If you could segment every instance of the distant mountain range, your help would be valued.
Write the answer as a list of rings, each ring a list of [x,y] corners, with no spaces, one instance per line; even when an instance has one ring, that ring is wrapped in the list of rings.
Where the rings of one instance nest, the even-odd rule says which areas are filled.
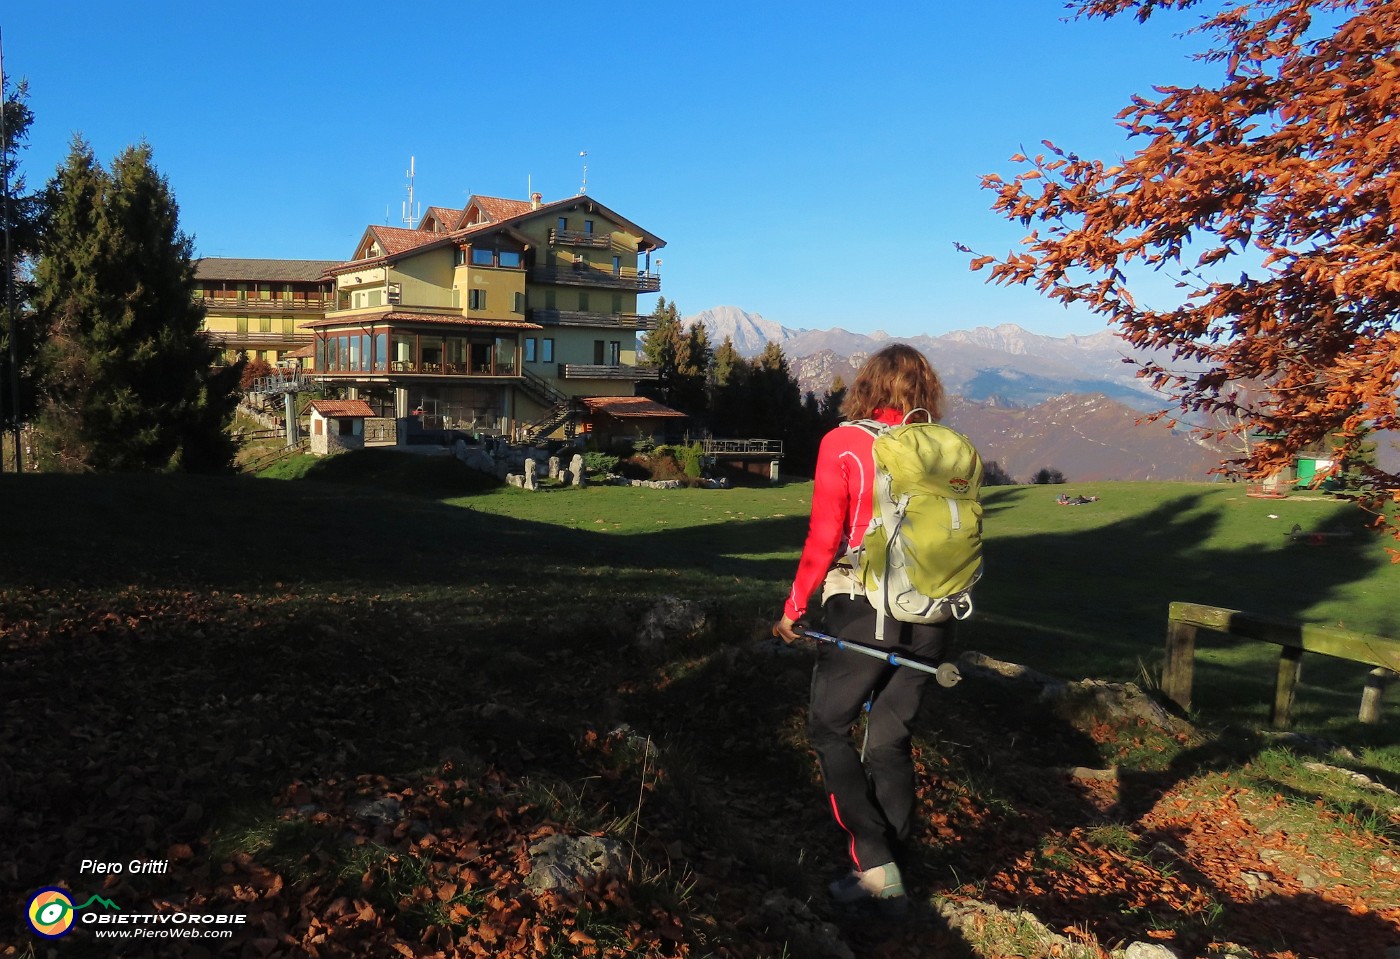
[[[1203,480],[1222,457],[1186,432],[1139,422],[1144,412],[1162,408],[1162,398],[1134,376],[1134,367],[1124,361],[1132,350],[1109,330],[1088,336],[1046,337],[1011,324],[932,336],[892,337],[884,333],[862,334],[841,330],[792,330],[736,307],[717,307],[686,318],[684,324],[703,323],[715,345],[728,336],[742,355],[755,357],[769,341],[781,346],[802,391],[824,396],[838,377],[849,385],[869,354],[892,342],[907,342],[928,356],[942,378],[951,397],[944,421],[972,438],[987,461],[993,461],[1022,483],[1043,467],[1057,469],[1073,482],[1116,480]]]
[[[825,330],[790,329],[736,307],[717,307],[686,318],[685,324],[703,323],[715,345],[728,336],[742,356],[757,356],[769,340],[780,345],[803,391],[824,395],[837,375],[849,384],[865,357],[891,342],[906,342],[928,355],[950,392],[969,400],[1005,406],[1030,406],[1063,393],[1101,393],[1137,410],[1159,409],[1162,398],[1134,376],[1134,367],[1122,361],[1133,352],[1126,343],[1108,330],[1088,336],[1049,337],[1035,334],[1012,324],[933,336],[893,337],[883,332],[860,334],[841,329]]]

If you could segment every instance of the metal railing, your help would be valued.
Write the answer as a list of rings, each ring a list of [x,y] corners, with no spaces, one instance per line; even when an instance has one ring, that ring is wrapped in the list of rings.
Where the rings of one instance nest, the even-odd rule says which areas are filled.
[[[334,308],[334,299],[329,297],[316,299],[264,299],[206,294],[194,298],[208,309],[220,312],[316,312],[321,313]]]
[[[613,270],[595,267],[580,263],[570,268],[546,267],[536,267],[528,274],[531,281],[558,285],[585,286],[633,291],[641,293],[657,292],[661,289],[660,274],[632,269]]]
[[[607,379],[636,381],[641,380],[659,380],[659,371],[655,368],[618,365],[604,365],[566,364],[560,363],[559,368],[560,377],[566,379]]]
[[[710,438],[701,440],[702,452],[707,455],[774,455],[781,456],[783,452],[783,442],[779,440],[761,439],[716,439]]]
[[[600,248],[607,248],[612,245],[611,234],[597,233],[582,231],[551,229],[549,233],[549,244],[554,245],[561,245]]]
[[[626,313],[607,313],[584,311],[569,311],[553,309],[531,309],[526,316],[532,322],[548,326],[571,326],[614,327],[628,329],[650,331],[656,328],[656,318],[649,315]]]

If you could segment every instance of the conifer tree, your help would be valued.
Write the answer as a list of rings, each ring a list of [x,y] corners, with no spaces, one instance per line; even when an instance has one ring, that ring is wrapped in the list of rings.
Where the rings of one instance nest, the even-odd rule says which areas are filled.
[[[734,437],[746,432],[742,427],[744,410],[747,404],[746,396],[751,376],[751,368],[736,348],[730,336],[726,336],[715,352],[712,366],[710,392],[710,428],[715,435]]]
[[[154,170],[148,145],[126,148],[105,171],[84,141],[75,139],[67,162],[49,186],[47,228],[36,270],[36,308],[51,337],[41,352],[39,433],[41,461],[52,469],[211,472],[229,469],[235,447],[226,430],[236,402],[239,367],[214,368],[217,351],[201,332],[203,310],[193,300],[192,240],[179,229],[177,205],[166,180]]]
[[[642,359],[645,365],[654,368],[658,374],[658,379],[653,383],[644,384],[642,390],[647,395],[670,406],[684,336],[679,311],[674,301],[669,303],[661,296],[650,316],[657,324],[645,337],[642,344]]]
[[[707,330],[703,323],[696,322],[685,332],[680,343],[670,405],[694,417],[703,417],[708,408],[707,386],[714,357]]]
[[[39,233],[39,198],[28,192],[25,179],[20,170],[20,151],[25,149],[33,116],[28,106],[28,87],[24,80],[12,85],[7,78],[0,96],[5,136],[4,148],[0,155],[0,166],[8,188],[8,201],[0,212],[0,228],[6,229],[9,259],[5,266],[14,289],[8,292],[0,283],[0,308],[5,319],[0,325],[0,428],[16,427],[15,396],[19,398],[18,420],[26,418],[32,410],[32,386],[29,375],[38,337],[29,306],[33,293],[27,265],[36,252]],[[12,335],[17,338],[12,353],[10,340]],[[14,316],[8,311],[12,304]]]

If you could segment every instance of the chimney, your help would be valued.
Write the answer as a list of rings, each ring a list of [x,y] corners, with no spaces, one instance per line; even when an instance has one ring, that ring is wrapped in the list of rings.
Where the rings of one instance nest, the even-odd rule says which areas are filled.
[[[542,194],[538,192],[535,192],[530,195],[530,204],[532,210],[536,210],[540,207],[542,199]]]

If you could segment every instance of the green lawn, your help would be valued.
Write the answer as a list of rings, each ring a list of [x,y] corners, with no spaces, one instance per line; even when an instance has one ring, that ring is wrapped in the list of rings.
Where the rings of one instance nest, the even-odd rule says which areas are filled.
[[[487,587],[502,622],[516,615],[537,623],[562,610],[577,617],[592,603],[637,602],[665,593],[724,602],[734,622],[756,625],[778,614],[805,534],[809,483],[714,491],[595,486],[527,492],[497,485],[450,460],[373,450],[321,461],[303,455],[278,465],[272,478],[0,476],[0,492],[10,507],[0,585],[69,583],[97,589],[143,583],[219,587],[252,592],[293,588],[309,595],[361,591],[450,597],[463,585]],[[1000,486],[985,490],[986,573],[976,592],[977,615],[963,627],[961,645],[1069,678],[1142,679],[1159,671],[1168,603],[1186,600],[1400,637],[1388,541],[1363,529],[1363,514],[1350,504],[1307,493],[1284,500],[1252,499],[1236,484],[1108,483],[1069,487]],[[1263,722],[1277,650],[1204,635],[1200,647],[1195,705],[1233,720]],[[1298,722],[1345,727],[1354,716],[1365,669],[1318,657],[1306,663]],[[1321,547],[1294,544],[1285,536],[1296,524],[1304,530],[1352,533]],[[1054,496],[1065,491],[1100,495],[1098,503],[1059,507]]]
[[[0,870],[16,894],[52,883],[89,891],[78,857],[161,859],[183,845],[192,855],[171,875],[117,885],[109,894],[131,905],[194,891],[216,904],[247,888],[238,870],[275,870],[286,883],[264,905],[282,915],[327,916],[342,897],[367,895],[385,921],[365,919],[356,932],[416,943],[444,920],[465,936],[475,920],[450,918],[490,890],[475,883],[449,902],[419,903],[417,888],[445,889],[457,839],[419,846],[407,835],[348,845],[355,802],[392,792],[438,806],[433,828],[455,829],[478,790],[504,790],[488,804],[522,817],[495,834],[502,890],[517,889],[514,849],[543,819],[622,840],[638,858],[626,896],[613,900],[615,937],[679,916],[697,956],[800,956],[790,928],[746,926],[752,905],[776,888],[820,909],[821,887],[841,858],[816,787],[802,723],[809,654],[759,647],[787,592],[806,529],[810,483],[711,491],[592,486],[528,492],[498,485],[451,460],[374,450],[326,459],[288,458],[265,477],[0,475],[0,557],[0,771]],[[1313,497],[1264,502],[1226,484],[1108,484],[986,490],[987,571],[961,645],[1070,679],[1150,680],[1161,662],[1167,603],[1177,600],[1223,605],[1394,635],[1392,581],[1400,571],[1351,505]],[[1122,765],[1123,845],[1152,849],[1156,838],[1136,816],[1166,790],[1226,789],[1214,770],[1332,835],[1339,816],[1369,843],[1391,844],[1397,823],[1382,796],[1332,785],[1255,736],[1167,738],[1130,728],[1123,739],[1094,739],[1021,690],[973,680],[932,696],[918,732],[921,821],[915,881],[927,892],[1025,904],[1060,927],[1080,923],[1111,942],[1132,926],[1118,907],[1071,893],[1024,899],[1020,883],[1079,868],[1059,851],[1025,866],[1026,849],[1059,849],[1103,813],[1044,777],[1061,766]],[[1364,667],[1308,659],[1298,725],[1353,747],[1350,767],[1400,785],[1400,705],[1391,691],[1384,724],[1363,729],[1354,721]],[[1203,642],[1195,698],[1204,727],[1263,724],[1277,653],[1272,646]],[[714,613],[711,626],[655,649],[633,643],[640,613],[665,594],[698,601]],[[1243,905],[1222,920],[1198,902],[1183,936],[1264,937],[1276,918]],[[904,956],[956,940],[945,929],[913,923]],[[1290,544],[1285,535],[1296,524],[1306,530],[1355,531],[1326,548]],[[1296,913],[1297,929],[1340,920],[1353,934],[1390,932],[1324,911]],[[1151,899],[1152,923],[1170,925],[1184,901],[1164,893]],[[0,916],[0,945],[28,949],[33,938]],[[1080,508],[1054,504],[1061,489],[1102,497]],[[557,944],[571,928],[554,914],[537,918]],[[1214,901],[1234,902],[1224,885],[1193,880]],[[321,818],[287,818],[309,798]],[[351,954],[391,954],[379,939]]]

